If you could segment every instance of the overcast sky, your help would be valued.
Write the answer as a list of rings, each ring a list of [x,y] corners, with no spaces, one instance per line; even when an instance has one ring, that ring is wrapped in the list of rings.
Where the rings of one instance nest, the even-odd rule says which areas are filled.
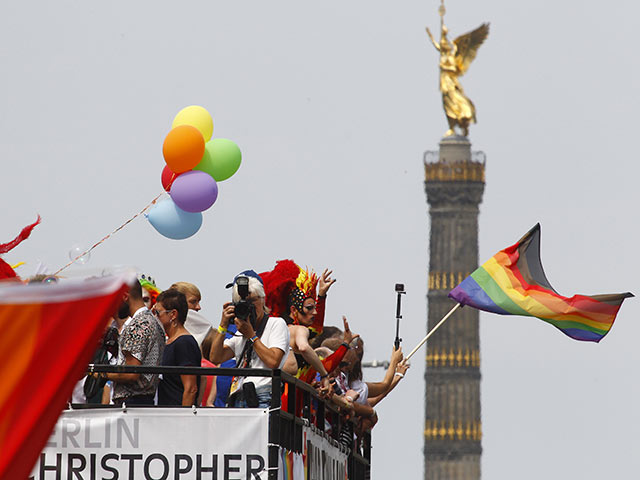
[[[438,90],[438,57],[423,29],[439,30],[438,1],[353,2],[250,1],[184,2],[116,1],[3,2],[0,9],[0,136],[2,224],[0,242],[8,241],[39,213],[43,220],[30,239],[4,257],[9,263],[28,262],[18,272],[27,277],[41,260],[54,270],[66,263],[73,243],[92,244],[136,213],[161,191],[162,143],[175,114],[190,103],[205,106],[214,118],[214,136],[234,139],[243,151],[243,165],[234,177],[220,185],[220,195],[196,237],[182,241],[166,240],[141,217],[98,248],[85,268],[122,264],[138,266],[165,288],[178,279],[193,282],[203,290],[203,314],[216,319],[229,293],[223,287],[241,269],[268,270],[277,259],[290,258],[319,270],[331,266],[338,280],[328,298],[326,325],[338,324],[343,313],[366,341],[365,359],[385,359],[389,354],[395,330],[395,282],[406,284],[401,335],[407,352],[425,335],[429,221],[424,189],[423,151],[434,150],[447,127]],[[472,148],[487,153],[486,187],[479,220],[480,263],[512,243],[538,221],[542,226],[542,258],[550,283],[564,295],[638,291],[638,121],[640,82],[637,49],[638,8],[631,2],[521,2],[450,0],[446,20],[453,38],[490,20],[491,33],[461,83],[477,108],[478,124],[471,127]],[[574,341],[537,319],[481,314],[483,477],[493,479],[627,478],[640,470],[638,348],[640,306],[637,299],[625,301],[612,331],[599,345]],[[378,409],[381,419],[374,431],[373,478],[423,478],[424,350],[420,350],[407,377]],[[366,371],[369,380],[381,377],[382,371]]]

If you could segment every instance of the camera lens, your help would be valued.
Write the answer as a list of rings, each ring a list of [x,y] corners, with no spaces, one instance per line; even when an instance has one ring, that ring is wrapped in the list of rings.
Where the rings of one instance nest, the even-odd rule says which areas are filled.
[[[241,300],[235,303],[235,317],[245,321],[249,317],[250,311],[250,303],[245,300]]]

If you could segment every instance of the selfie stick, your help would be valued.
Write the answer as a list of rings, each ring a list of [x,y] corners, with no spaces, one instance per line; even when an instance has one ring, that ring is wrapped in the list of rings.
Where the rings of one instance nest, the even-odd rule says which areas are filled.
[[[402,295],[406,293],[404,290],[404,284],[395,284],[395,290],[397,293],[397,298],[396,321],[396,335],[394,343],[395,349],[399,349],[402,340],[399,336],[399,331],[400,319],[402,318],[401,311],[401,301]]]

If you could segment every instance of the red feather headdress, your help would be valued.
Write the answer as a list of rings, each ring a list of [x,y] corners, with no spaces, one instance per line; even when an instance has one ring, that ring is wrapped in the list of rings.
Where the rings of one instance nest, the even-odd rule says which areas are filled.
[[[8,243],[0,244],[0,254],[7,253],[18,245],[24,240],[28,238],[34,227],[39,224],[41,219],[39,214],[36,222],[23,228],[18,236]],[[0,279],[13,278],[18,277],[12,267],[0,258]]]
[[[297,308],[301,309],[303,301],[307,298],[316,298],[316,287],[318,282],[318,278],[316,274],[300,267],[293,260],[282,260],[276,262],[276,266],[272,271],[261,273],[260,276],[263,280],[266,298],[266,305],[271,309],[272,315],[281,317],[289,315],[289,305],[291,301]]]

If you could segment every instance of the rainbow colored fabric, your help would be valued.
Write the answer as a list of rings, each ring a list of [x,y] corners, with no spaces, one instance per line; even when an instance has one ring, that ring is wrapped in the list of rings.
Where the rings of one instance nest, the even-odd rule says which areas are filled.
[[[549,283],[544,272],[540,258],[540,226],[538,223],[517,243],[497,253],[451,291],[448,296],[461,304],[466,305],[482,310],[505,315],[519,315],[536,317],[554,326],[570,337],[577,340],[599,342],[610,330],[622,303],[628,297],[634,296],[630,293],[596,295],[590,296],[577,294],[569,298],[558,294]]]

